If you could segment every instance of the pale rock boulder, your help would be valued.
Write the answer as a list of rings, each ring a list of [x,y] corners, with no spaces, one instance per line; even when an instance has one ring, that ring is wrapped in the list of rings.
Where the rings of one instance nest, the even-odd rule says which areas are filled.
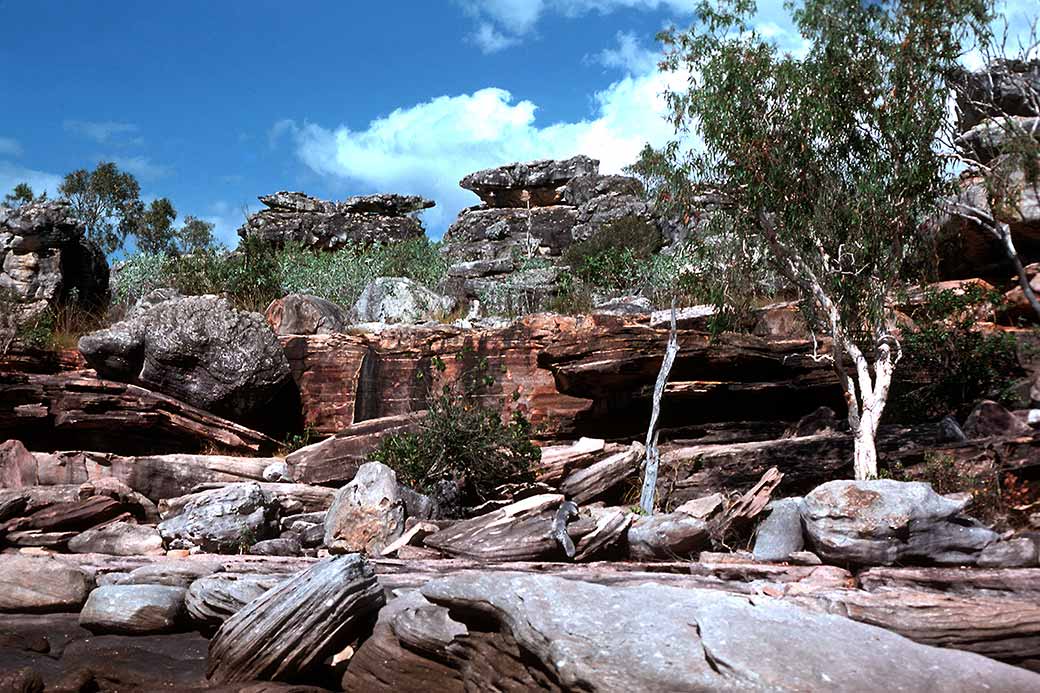
[[[364,552],[370,555],[375,555],[402,535],[405,527],[406,511],[405,501],[393,470],[380,462],[370,462],[361,466],[351,482],[338,491],[325,519],[325,546],[334,553]]]

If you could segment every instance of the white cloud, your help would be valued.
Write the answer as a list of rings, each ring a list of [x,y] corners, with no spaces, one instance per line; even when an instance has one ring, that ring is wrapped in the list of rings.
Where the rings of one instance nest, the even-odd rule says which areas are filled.
[[[519,43],[519,38],[507,36],[500,32],[491,24],[487,22],[482,22],[471,37],[474,42],[485,54],[490,54],[498,52]]]
[[[131,173],[139,179],[149,181],[164,177],[169,175],[173,172],[170,167],[156,163],[146,156],[116,156],[114,157],[99,157],[100,160],[111,161],[115,163],[119,168]]]
[[[604,49],[594,56],[595,61],[606,67],[615,68],[633,74],[651,73],[661,56],[660,51],[655,48],[651,49],[645,48],[641,45],[637,36],[631,32],[618,32],[617,37],[618,47]]]
[[[62,124],[65,130],[88,138],[100,143],[107,143],[122,139],[126,136],[136,133],[140,129],[135,124],[109,121],[91,121],[67,120]],[[138,136],[128,141],[129,144],[140,144],[144,141]]]
[[[285,125],[280,130],[293,133],[297,155],[314,172],[361,190],[420,194],[434,199],[438,205],[423,216],[432,235],[439,236],[462,208],[478,201],[473,194],[458,187],[458,181],[469,172],[513,162],[547,158],[563,158],[582,153],[601,159],[601,172],[617,172],[634,161],[647,141],[659,146],[671,136],[672,128],[664,117],[665,107],[662,95],[667,85],[678,85],[683,78],[651,70],[627,75],[594,95],[594,112],[587,118],[575,122],[539,123],[536,103],[515,97],[506,90],[490,87],[468,94],[447,95],[401,109],[371,121],[365,129],[355,131],[346,126],[331,128],[312,123]]]
[[[0,156],[12,156],[17,157],[22,155],[22,148],[19,142],[12,138],[4,137],[0,137]]]

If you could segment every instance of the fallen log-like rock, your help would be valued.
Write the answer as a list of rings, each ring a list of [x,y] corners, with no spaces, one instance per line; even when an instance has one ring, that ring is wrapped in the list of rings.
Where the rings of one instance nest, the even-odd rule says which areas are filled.
[[[296,514],[320,512],[328,510],[334,500],[336,489],[299,483],[267,482],[255,482],[269,502],[277,504],[282,514]],[[192,489],[192,493],[179,498],[169,499],[163,504],[166,514],[177,514],[192,498],[208,491],[232,487],[242,482],[217,482],[198,485]]]
[[[633,442],[628,449],[614,454],[587,467],[573,472],[564,479],[560,485],[560,492],[579,505],[598,499],[636,473],[645,448],[639,442]]]
[[[552,532],[554,516],[565,497],[557,494],[541,494],[520,501],[481,516],[458,522],[425,539],[425,545],[453,555],[492,561],[538,560],[562,556],[563,552]]]
[[[385,599],[371,566],[358,554],[327,558],[249,603],[226,621],[218,630],[210,644],[208,675],[213,682],[222,683],[260,679],[285,681],[301,675],[347,645],[370,625]]]
[[[216,628],[247,604],[271,589],[288,581],[292,577],[282,574],[250,574],[216,573],[195,580],[188,589],[185,600],[186,610],[191,619],[199,626]]]
[[[277,448],[277,442],[263,434],[163,395],[136,386],[69,373],[50,375],[15,373],[0,373],[0,438],[18,438],[31,449],[45,451],[79,449],[131,454],[198,451],[208,447],[232,454],[251,455],[267,453]]]
[[[158,455],[122,456],[111,453],[87,451],[60,451],[51,453],[32,453],[37,463],[38,473],[35,483],[43,485],[78,484],[91,480],[111,477],[119,480],[133,490],[155,502],[188,494],[196,486],[209,483],[229,483],[245,481],[263,481],[263,472],[266,467],[280,458],[270,457],[237,457],[217,455],[176,454]]]
[[[572,444],[541,447],[541,458],[534,470],[537,481],[550,484],[556,484],[576,470],[587,467],[603,457],[601,453],[612,454],[619,451],[614,449],[613,445],[609,446],[610,452],[604,439],[588,438],[583,438]]]
[[[137,635],[167,632],[172,631],[177,625],[184,608],[185,588],[160,585],[108,585],[99,587],[92,591],[80,614],[80,625],[95,633],[111,633]]]

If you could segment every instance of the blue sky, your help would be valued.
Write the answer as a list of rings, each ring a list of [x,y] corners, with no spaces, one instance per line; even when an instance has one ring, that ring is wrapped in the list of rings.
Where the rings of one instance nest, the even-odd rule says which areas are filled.
[[[668,22],[688,26],[696,0],[437,0],[402,2],[306,2],[181,0],[174,3],[116,2],[112,0],[0,0],[0,92],[6,96],[0,115],[0,193],[22,180],[52,192],[63,173],[109,159],[138,176],[145,197],[168,196],[182,216],[190,214],[215,222],[221,240],[233,246],[245,210],[258,210],[257,196],[286,188],[328,198],[373,192],[418,193],[439,202],[424,217],[430,236],[439,237],[461,208],[477,200],[456,184],[469,171],[515,161],[586,153],[601,159],[606,172],[627,165],[645,142],[662,143],[670,136],[660,96],[672,78],[656,72],[654,34]],[[779,0],[761,4],[758,26],[782,43],[797,45]]]

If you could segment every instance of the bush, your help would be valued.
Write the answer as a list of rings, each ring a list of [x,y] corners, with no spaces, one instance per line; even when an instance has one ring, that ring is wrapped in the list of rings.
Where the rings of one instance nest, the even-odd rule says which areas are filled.
[[[637,283],[640,266],[653,258],[663,245],[660,231],[651,223],[641,217],[625,217],[606,225],[588,239],[571,245],[563,253],[563,262],[570,266],[577,277],[594,286],[614,290],[623,290]]]
[[[288,293],[309,293],[348,307],[354,303],[366,284],[381,276],[398,276],[410,278],[432,289],[445,276],[447,264],[440,254],[437,246],[424,237],[400,243],[351,245],[333,252],[314,251],[295,245],[277,248],[256,239],[244,239],[235,251],[208,249],[179,257],[160,254],[137,254],[127,259],[116,276],[116,300],[123,306],[129,305],[153,289],[164,287],[174,288],[186,295],[223,294],[242,309],[263,311],[271,301]]]
[[[1012,386],[1020,370],[1016,353],[1016,342],[1013,336],[1001,333],[987,333],[975,329],[976,313],[980,308],[995,307],[1002,299],[998,293],[985,291],[978,286],[970,286],[962,294],[949,290],[929,293],[921,306],[911,312],[916,328],[904,333],[902,344],[904,356],[899,372],[913,379],[895,392],[890,408],[893,418],[908,420],[936,419],[950,414],[963,420],[979,400],[990,399],[1007,403],[1012,395]]]
[[[478,393],[492,381],[487,375],[487,359],[481,359],[476,366],[448,385],[443,385],[438,393],[428,400],[428,413],[419,432],[399,434],[383,438],[380,447],[368,457],[394,469],[402,482],[426,492],[432,492],[440,481],[459,480],[464,483],[463,502],[475,504],[491,497],[495,489],[502,484],[528,481],[532,479],[531,467],[540,459],[540,451],[531,441],[531,424],[518,412],[504,423],[501,412],[478,403]],[[445,372],[445,364],[436,357],[432,363],[439,373]],[[466,354],[459,354],[456,358],[463,359]]]

